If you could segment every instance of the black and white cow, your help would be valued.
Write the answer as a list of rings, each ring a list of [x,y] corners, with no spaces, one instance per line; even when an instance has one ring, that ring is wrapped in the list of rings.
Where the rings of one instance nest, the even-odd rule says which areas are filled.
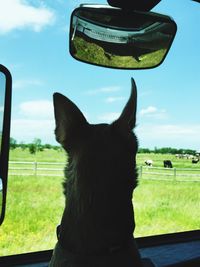
[[[152,166],[153,165],[153,161],[150,159],[146,160],[145,161],[145,165],[148,166]]]
[[[199,160],[200,159],[196,158],[192,160],[192,163],[195,164],[199,162]]]

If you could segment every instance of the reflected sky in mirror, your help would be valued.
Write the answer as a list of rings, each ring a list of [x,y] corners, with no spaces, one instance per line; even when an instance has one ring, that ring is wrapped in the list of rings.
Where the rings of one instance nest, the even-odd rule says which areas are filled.
[[[2,135],[3,121],[3,117],[4,105],[5,89],[6,82],[6,78],[4,74],[0,72],[0,149],[1,147],[1,139]]]

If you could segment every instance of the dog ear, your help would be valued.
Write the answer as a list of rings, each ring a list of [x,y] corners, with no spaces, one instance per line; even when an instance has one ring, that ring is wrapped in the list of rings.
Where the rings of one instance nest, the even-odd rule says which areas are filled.
[[[84,127],[88,124],[84,116],[77,106],[70,100],[66,97],[63,95],[59,93],[54,93],[53,97],[54,107],[54,111],[56,127],[55,131],[56,139],[63,147],[67,149],[75,145],[74,143],[78,141],[78,137],[80,137],[82,133]]]
[[[132,85],[131,90],[131,94],[127,103],[122,112],[120,116],[116,122],[123,125],[127,125],[131,131],[135,127],[136,123],[136,119],[137,101],[137,90],[135,82],[133,78],[131,78],[131,83]]]

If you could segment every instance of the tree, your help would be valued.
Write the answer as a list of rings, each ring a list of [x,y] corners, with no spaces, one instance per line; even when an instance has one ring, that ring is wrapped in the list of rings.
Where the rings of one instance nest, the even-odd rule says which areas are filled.
[[[46,149],[51,149],[53,147],[49,144],[46,144],[42,146]]]
[[[14,138],[10,137],[10,147],[11,149],[15,149],[17,146],[17,142]]]
[[[138,153],[151,153],[151,150],[148,148],[139,148]]]
[[[34,143],[32,143],[28,145],[29,150],[30,154],[35,154],[36,152],[36,147]]]
[[[29,146],[29,152],[32,154],[36,154],[37,151],[42,150],[42,148],[41,139],[37,138],[36,137],[33,141],[33,143],[29,144],[28,148]]]
[[[18,146],[23,150],[24,150],[29,146],[23,142],[21,142]]]
[[[37,138],[35,138],[33,142],[35,145],[38,150],[41,146],[41,139]]]

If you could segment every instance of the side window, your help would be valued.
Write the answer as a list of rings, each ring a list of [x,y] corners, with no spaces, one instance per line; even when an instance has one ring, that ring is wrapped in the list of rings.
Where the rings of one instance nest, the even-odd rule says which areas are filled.
[[[78,105],[90,123],[110,123],[117,118],[122,110],[130,92],[130,78],[134,77],[137,84],[138,92],[137,123],[136,132],[139,142],[139,151],[137,155],[137,166],[139,178],[139,184],[134,193],[133,199],[136,225],[135,236],[139,237],[199,229],[200,222],[198,216],[200,196],[200,146],[199,137],[200,127],[199,122],[200,112],[199,105],[200,93],[199,86],[200,82],[199,69],[200,55],[199,51],[200,41],[198,23],[200,12],[195,3],[184,3],[182,7],[176,3],[161,3],[154,11],[171,15],[178,25],[178,32],[170,51],[163,65],[156,69],[143,71],[129,71],[115,70],[87,65],[76,61],[70,57],[68,50],[70,15],[74,7],[72,1],[47,1],[41,6],[38,1],[15,1],[12,8],[15,12],[11,12],[6,1],[1,5],[4,14],[11,14],[0,19],[0,62],[9,67],[13,77],[13,96],[11,130],[8,186],[7,193],[7,205],[5,221],[0,228],[0,256],[52,249],[56,241],[56,227],[60,222],[65,202],[62,185],[64,177],[63,171],[67,161],[67,156],[55,139],[54,133],[55,125],[52,98],[53,92],[59,92],[67,96]],[[100,0],[101,5],[107,1]]]

